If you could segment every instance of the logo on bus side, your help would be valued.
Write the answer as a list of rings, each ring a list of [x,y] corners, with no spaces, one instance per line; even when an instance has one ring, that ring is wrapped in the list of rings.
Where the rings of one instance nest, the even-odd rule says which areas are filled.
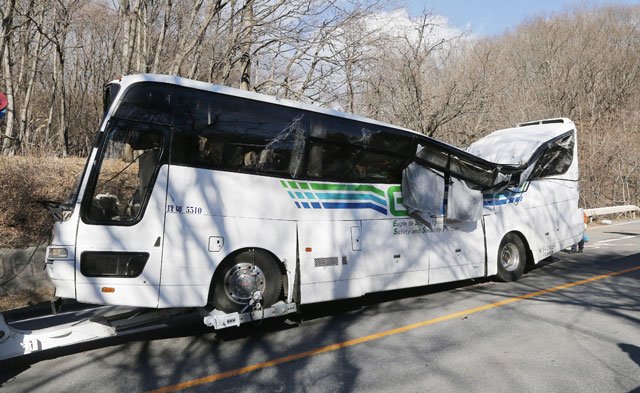
[[[366,184],[320,183],[296,181],[287,181],[281,180],[280,183],[294,202],[295,206],[300,209],[370,209],[382,214],[405,218],[408,214],[402,205],[401,187],[397,185],[390,186],[386,191],[375,186]]]

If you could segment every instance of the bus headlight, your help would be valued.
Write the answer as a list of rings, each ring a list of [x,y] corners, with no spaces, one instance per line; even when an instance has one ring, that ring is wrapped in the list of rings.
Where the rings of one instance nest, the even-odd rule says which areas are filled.
[[[66,259],[68,256],[68,252],[66,248],[58,247],[49,247],[48,250],[48,259]]]

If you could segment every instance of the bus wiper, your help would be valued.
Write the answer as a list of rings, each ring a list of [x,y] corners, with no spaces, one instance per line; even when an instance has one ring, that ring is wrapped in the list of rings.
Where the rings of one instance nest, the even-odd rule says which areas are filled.
[[[58,201],[42,200],[33,201],[42,206],[49,211],[52,215],[55,221],[63,221],[69,217],[67,213],[71,211],[72,206]]]

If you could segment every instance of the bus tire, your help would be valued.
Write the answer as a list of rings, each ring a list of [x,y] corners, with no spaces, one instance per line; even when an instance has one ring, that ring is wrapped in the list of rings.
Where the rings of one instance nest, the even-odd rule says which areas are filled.
[[[514,233],[507,233],[501,241],[498,251],[497,258],[497,279],[504,282],[517,281],[522,275],[526,265],[527,255],[523,241],[520,236]]]
[[[209,302],[217,309],[227,313],[239,312],[246,308],[256,290],[260,291],[262,296],[262,307],[269,307],[277,301],[282,291],[282,277],[276,259],[264,250],[250,249],[238,253],[232,256],[221,265],[214,274]]]

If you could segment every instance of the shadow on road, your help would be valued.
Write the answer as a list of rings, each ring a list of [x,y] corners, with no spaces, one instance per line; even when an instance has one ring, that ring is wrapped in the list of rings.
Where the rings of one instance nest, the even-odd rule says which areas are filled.
[[[640,367],[640,347],[630,344],[621,343],[617,345],[622,351],[628,354],[629,358],[633,361]],[[640,386],[639,386],[629,392],[630,393],[640,393]]]
[[[602,233],[613,234],[615,234],[627,236],[640,236],[640,233],[630,232],[611,231],[606,231]]]
[[[633,361],[640,367],[640,347],[630,344],[629,344],[622,343],[618,344],[619,348],[624,352],[628,354],[629,358]]]

